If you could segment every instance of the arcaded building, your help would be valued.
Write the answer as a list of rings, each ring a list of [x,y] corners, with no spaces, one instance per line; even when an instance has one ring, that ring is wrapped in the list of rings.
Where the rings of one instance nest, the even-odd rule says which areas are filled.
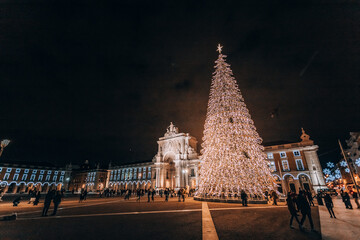
[[[200,158],[198,154],[197,144],[197,140],[187,133],[179,133],[178,128],[171,123],[163,137],[160,137],[157,142],[158,146],[158,151],[151,162],[133,164],[110,167],[106,186],[115,189],[134,189],[141,188],[146,189],[150,187],[157,189],[163,189],[168,188],[177,189],[181,188],[196,189],[198,182],[198,172],[200,165]],[[302,134],[299,142],[276,144],[265,146],[269,166],[278,185],[279,192],[286,193],[290,191],[298,192],[301,189],[317,192],[317,190],[326,187],[322,170],[317,153],[318,147],[302,129]]]

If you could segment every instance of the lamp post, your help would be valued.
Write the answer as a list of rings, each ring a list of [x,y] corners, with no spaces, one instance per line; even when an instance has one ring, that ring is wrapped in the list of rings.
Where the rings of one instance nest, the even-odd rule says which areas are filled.
[[[4,149],[10,142],[10,140],[6,139],[5,139],[1,141],[0,144],[1,149],[0,150],[0,158],[2,154]]]

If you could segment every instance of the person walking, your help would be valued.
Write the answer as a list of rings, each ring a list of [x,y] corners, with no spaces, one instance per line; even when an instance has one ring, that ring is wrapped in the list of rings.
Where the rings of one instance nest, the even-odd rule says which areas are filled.
[[[38,205],[41,195],[40,191],[38,191],[35,196],[35,201],[33,203],[34,206]]]
[[[294,217],[296,221],[299,225],[299,229],[300,227],[300,221],[299,221],[295,201],[295,197],[290,191],[287,196],[286,202],[287,202],[288,209],[291,215],[290,222],[290,228],[293,229],[294,229],[293,225],[292,225]]]
[[[148,197],[148,202],[150,202],[151,192],[152,192],[151,189],[148,189],[147,193]]]
[[[51,215],[51,216],[55,216],[57,212],[58,206],[60,205],[62,197],[62,193],[60,191],[56,191],[55,196],[53,198],[54,207],[53,212]]]
[[[49,191],[46,195],[45,197],[43,210],[42,212],[42,216],[47,216],[47,213],[50,206],[51,202],[53,198],[53,191]]]
[[[313,202],[313,198],[312,193],[308,190],[306,190],[306,196],[310,205],[315,206]]]
[[[330,214],[330,218],[334,218],[332,217],[336,218],[335,213],[334,215],[333,206],[334,208],[333,202],[331,196],[327,193],[326,193],[324,198],[325,204]]]
[[[151,193],[151,198],[153,203],[154,201],[154,197],[156,192],[154,188]]]
[[[168,202],[169,196],[169,190],[167,187],[164,192],[165,196],[165,201]]]
[[[185,201],[186,190],[182,188],[181,191],[182,189],[181,194],[182,197],[184,203]]]
[[[314,231],[314,226],[311,214],[311,209],[306,197],[304,196],[304,192],[302,191],[300,191],[297,200],[297,205],[302,214],[302,218],[300,222],[300,229],[303,230],[305,230],[304,229],[303,225],[306,219],[306,215],[308,218],[310,223],[311,229],[311,231]]]
[[[241,192],[242,205],[244,206],[248,206],[247,203],[247,199],[248,197],[245,191],[243,189]]]
[[[325,205],[323,203],[322,196],[323,198],[323,194],[321,190],[320,190],[318,194],[316,196],[318,204],[319,205]]]
[[[141,195],[141,191],[139,188],[137,191],[137,197],[138,197],[136,201],[139,201],[140,202]]]
[[[82,189],[79,197],[79,203],[81,203],[84,199],[84,192]]]
[[[1,189],[0,192],[0,201],[3,201],[2,198],[3,197],[5,193],[3,189]]]
[[[346,193],[345,191],[344,195],[344,199],[343,197],[345,205],[347,209],[353,209],[350,199],[350,197],[347,191]]]
[[[178,202],[181,202],[181,189],[179,189],[177,193],[178,195]]]
[[[273,204],[271,205],[277,205],[277,201],[278,197],[277,193],[274,191],[272,191],[271,195],[273,200]]]
[[[356,204],[358,209],[360,208],[360,206],[358,198],[358,194],[355,190],[352,195],[353,195],[353,198]]]

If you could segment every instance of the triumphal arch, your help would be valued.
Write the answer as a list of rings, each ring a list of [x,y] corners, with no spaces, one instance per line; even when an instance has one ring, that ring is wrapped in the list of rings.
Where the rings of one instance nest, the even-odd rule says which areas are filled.
[[[185,188],[194,188],[197,186],[199,165],[200,161],[197,151],[197,139],[186,133],[180,133],[177,127],[171,122],[163,137],[160,137],[158,141],[158,151],[153,159],[155,171],[155,187],[158,189],[170,188],[174,189]]]

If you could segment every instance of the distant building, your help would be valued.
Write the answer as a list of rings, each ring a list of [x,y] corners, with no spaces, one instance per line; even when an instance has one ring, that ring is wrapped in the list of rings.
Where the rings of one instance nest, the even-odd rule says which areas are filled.
[[[286,193],[290,191],[297,192],[301,189],[306,190],[313,190],[316,192],[320,189],[326,188],[321,165],[317,153],[318,148],[302,128],[301,142],[280,144],[274,144],[271,146],[266,146],[265,149],[269,163],[269,167],[273,174],[279,187],[278,190],[283,193]]]
[[[201,161],[198,152],[196,139],[187,133],[180,133],[177,127],[171,123],[164,135],[157,140],[158,151],[151,161],[139,163],[125,164],[114,166],[99,166],[90,166],[88,160],[78,168],[74,168],[70,165],[63,169],[61,168],[31,165],[0,164],[0,186],[8,192],[25,192],[33,188],[45,191],[51,188],[59,188],[63,187],[67,190],[78,192],[85,188],[89,191],[98,192],[108,188],[116,190],[130,189],[134,190],[139,188],[144,189],[154,188],[158,190],[168,188],[176,190],[180,188],[196,189],[199,179],[198,171]],[[294,143],[279,143],[264,147],[269,167],[279,186],[278,190],[283,193],[291,191],[298,192],[300,188],[314,191],[326,187],[322,170],[317,153],[318,147],[302,129],[301,141]]]
[[[4,190],[6,194],[7,193],[21,193],[28,192],[31,190],[38,190],[44,192],[46,192],[51,189],[60,189],[62,188],[66,189],[70,180],[71,174],[71,165],[69,165],[64,168],[58,168],[50,164],[46,163],[0,163],[0,188]]]

